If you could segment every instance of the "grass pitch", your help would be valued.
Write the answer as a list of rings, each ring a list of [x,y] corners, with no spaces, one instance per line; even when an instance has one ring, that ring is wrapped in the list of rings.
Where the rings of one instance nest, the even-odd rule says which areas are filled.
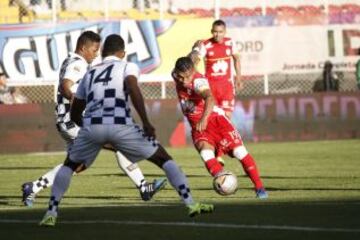
[[[212,179],[207,172],[197,154],[193,148],[175,149],[169,150],[187,175],[192,189],[193,196],[196,200],[215,204],[215,213],[191,219],[187,217],[186,210],[180,202],[176,192],[168,185],[149,202],[142,202],[138,192],[130,181],[118,168],[114,157],[111,153],[103,151],[90,169],[74,177],[69,190],[62,201],[57,226],[53,228],[41,228],[37,225],[47,208],[49,189],[37,196],[34,208],[22,207],[20,187],[23,182],[34,180],[51,168],[63,161],[65,153],[45,155],[30,154],[24,155],[0,155],[0,227],[1,239],[113,239],[207,239],[299,239],[360,239],[360,140],[334,141],[247,144],[248,150],[255,158],[270,198],[264,201],[256,199],[250,180],[245,176],[240,164],[233,159],[226,159],[226,169],[238,174],[239,190],[235,195],[224,197],[217,195],[212,188]],[[163,172],[155,166],[145,161],[139,164],[148,180],[164,176]]]

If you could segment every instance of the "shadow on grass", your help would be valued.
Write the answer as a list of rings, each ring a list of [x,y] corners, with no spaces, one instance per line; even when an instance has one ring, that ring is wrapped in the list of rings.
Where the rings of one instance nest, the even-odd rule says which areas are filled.
[[[183,239],[220,239],[226,237],[226,239],[289,239],[293,240],[302,239],[360,239],[360,224],[358,217],[360,213],[358,201],[336,200],[338,201],[296,202],[278,202],[256,201],[252,203],[220,203],[214,202],[216,208],[214,213],[200,216],[193,219],[186,216],[187,212],[183,205],[175,204],[160,206],[156,203],[146,203],[136,206],[125,204],[119,206],[105,207],[63,207],[60,211],[57,227],[50,229],[38,228],[37,223],[43,216],[45,209],[23,209],[7,211],[0,210],[0,230],[2,239],[73,239],[75,234],[77,239]]]

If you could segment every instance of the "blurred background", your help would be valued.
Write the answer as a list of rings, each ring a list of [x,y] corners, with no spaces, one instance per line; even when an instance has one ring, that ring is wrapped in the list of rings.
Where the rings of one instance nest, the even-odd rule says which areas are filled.
[[[27,103],[20,109],[0,106],[1,123],[0,128],[5,131],[2,138],[4,149],[8,150],[6,143],[22,138],[34,144],[30,139],[46,138],[53,130],[52,113],[59,66],[69,51],[73,51],[77,37],[84,29],[99,32],[103,38],[112,33],[117,33],[123,36],[127,44],[127,58],[140,66],[142,73],[140,84],[148,105],[149,114],[164,128],[160,137],[165,145],[181,146],[188,141],[187,127],[180,124],[183,120],[176,103],[176,94],[170,73],[176,59],[188,53],[196,40],[210,38],[211,23],[216,19],[222,18],[227,23],[227,34],[236,42],[241,58],[244,89],[236,93],[237,100],[233,121],[246,140],[255,141],[359,138],[360,103],[358,83],[355,72],[357,62],[360,58],[360,2],[356,0],[226,0],[97,0],[0,0],[0,72],[5,76],[8,104]],[[57,149],[61,142],[54,143],[50,139],[35,146],[42,151]],[[324,85],[325,77],[334,82],[331,90]],[[18,117],[17,112],[30,114],[27,120]],[[333,67],[325,69],[326,63]],[[32,130],[27,134],[27,128]]]

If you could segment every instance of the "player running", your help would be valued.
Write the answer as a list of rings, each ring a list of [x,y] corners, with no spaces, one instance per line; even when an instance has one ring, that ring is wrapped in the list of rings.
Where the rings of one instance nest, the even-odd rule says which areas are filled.
[[[225,115],[223,110],[215,105],[207,79],[195,71],[193,60],[189,57],[181,57],[176,61],[175,68],[172,75],[175,81],[178,98],[184,115],[186,116],[191,126],[192,139],[195,147],[199,153],[209,173],[214,177],[223,173],[223,167],[215,158],[217,152],[220,151],[239,160],[244,170],[253,183],[255,188],[256,196],[261,199],[269,198],[261,180],[254,160],[244,146],[240,135]]]
[[[102,52],[103,62],[90,69],[80,83],[75,96],[71,110],[71,119],[81,127],[78,135],[63,165],[56,176],[52,189],[48,210],[40,224],[44,226],[54,226],[56,222],[59,204],[69,185],[74,172],[90,167],[104,144],[109,143],[118,151],[122,152],[131,162],[135,163],[140,160],[147,159],[164,170],[170,183],[176,190],[187,207],[189,216],[212,212],[214,208],[213,205],[207,204],[195,203],[190,192],[186,177],[172,158],[166,151],[155,139],[155,129],[149,121],[145,109],[143,97],[137,83],[139,72],[137,65],[122,60],[125,54],[124,49],[124,41],[119,35],[113,34],[106,38]],[[131,115],[128,101],[129,96],[143,124],[143,129],[135,124]],[[85,108],[84,117],[82,114]]]
[[[59,85],[57,94],[56,117],[56,127],[61,136],[65,140],[68,152],[71,148],[73,143],[79,132],[79,128],[70,118],[70,107],[75,93],[80,81],[84,76],[89,66],[97,56],[99,51],[101,39],[99,35],[91,31],[84,31],[78,39],[75,52],[69,54],[62,64],[59,76]],[[156,180],[152,183],[147,183],[140,169],[136,163],[132,163],[127,159],[118,151],[114,151],[119,166],[129,177],[140,191],[141,198],[145,201],[150,200],[155,193],[163,187],[166,181],[165,179]],[[53,185],[54,179],[62,164],[60,164],[33,182],[27,182],[22,185],[22,200],[25,206],[32,207],[36,195],[42,190]],[[107,146],[107,149],[112,150],[112,146]]]

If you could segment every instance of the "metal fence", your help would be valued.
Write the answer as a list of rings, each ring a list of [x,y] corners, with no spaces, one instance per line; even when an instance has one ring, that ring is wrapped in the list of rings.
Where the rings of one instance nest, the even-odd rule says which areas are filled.
[[[265,15],[281,6],[287,6],[287,1],[283,0],[270,1],[260,0],[231,0],[227,1],[213,0],[202,0],[198,1],[188,0],[101,0],[97,1],[89,0],[0,0],[0,24],[8,24],[42,22],[61,22],[83,20],[96,20],[146,19],[190,18],[232,16],[255,14]],[[238,97],[244,97],[268,94],[288,94],[311,93],[322,78],[321,74],[310,73],[306,74],[288,74],[279,73],[266,76],[247,76],[244,82],[244,88],[241,92],[237,93]],[[144,96],[149,99],[170,98],[176,98],[175,86],[171,81],[159,82],[144,82],[140,83]],[[50,102],[54,100],[54,85],[44,86],[18,86],[31,102]],[[302,5],[323,6],[324,13],[328,15],[334,13],[338,6],[353,5],[356,12],[356,5],[360,8],[360,4],[353,0],[305,0],[299,1]],[[357,91],[354,72],[340,72],[338,75],[339,91]],[[360,21],[360,10],[355,15],[355,21]],[[245,8],[240,6],[244,2],[249,6],[255,6]],[[344,20],[340,15],[340,21],[349,21],[348,17]]]

